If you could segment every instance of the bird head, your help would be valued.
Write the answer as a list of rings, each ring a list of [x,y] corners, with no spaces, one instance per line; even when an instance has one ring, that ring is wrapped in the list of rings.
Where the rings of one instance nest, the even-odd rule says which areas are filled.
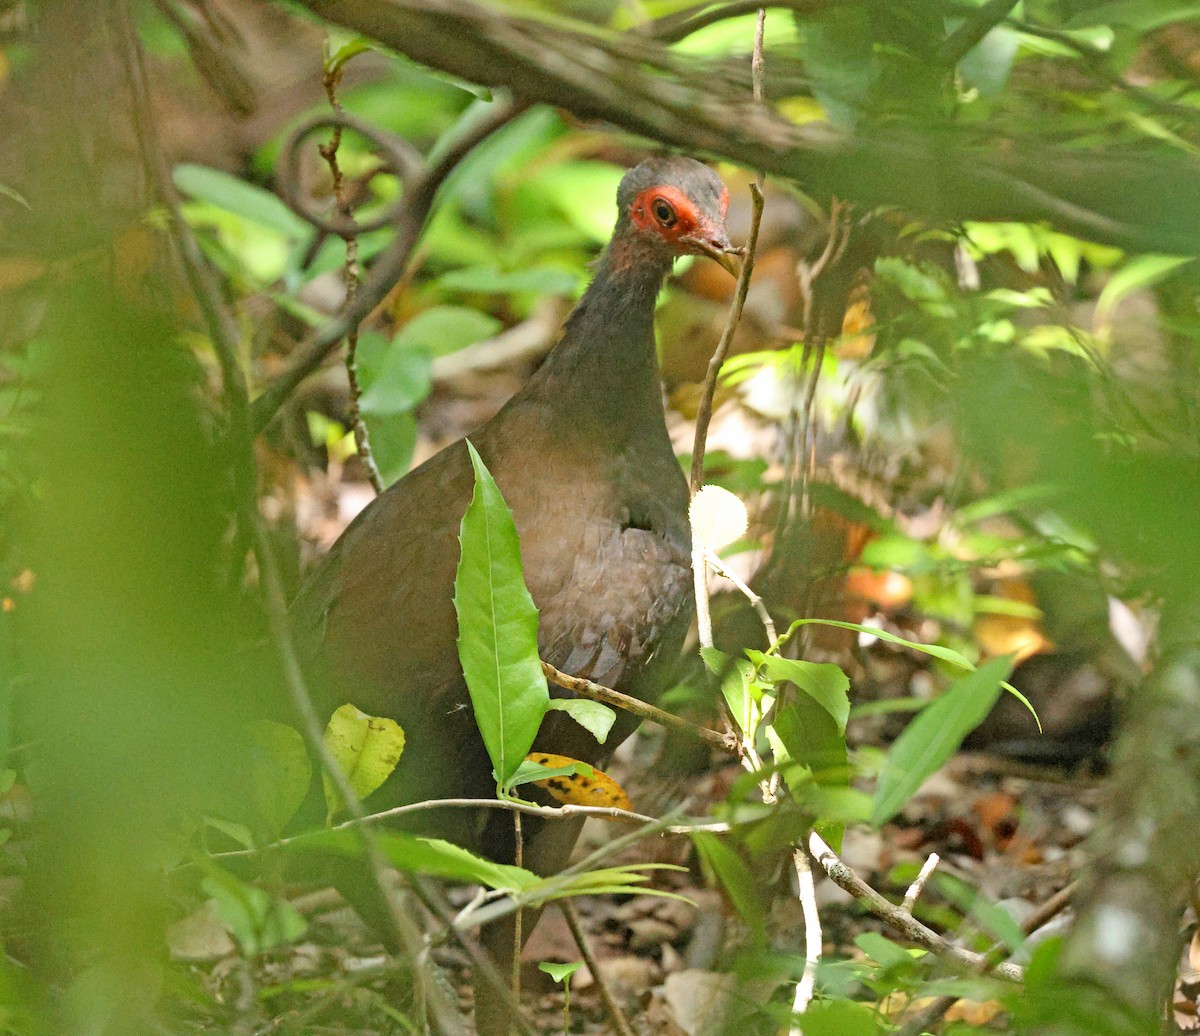
[[[673,156],[647,159],[625,174],[618,189],[618,217],[617,234],[632,252],[659,262],[669,262],[677,257],[690,254],[707,255],[733,274],[737,274],[740,251],[730,243],[724,224],[729,202],[728,190],[716,174],[700,162],[684,157]]]

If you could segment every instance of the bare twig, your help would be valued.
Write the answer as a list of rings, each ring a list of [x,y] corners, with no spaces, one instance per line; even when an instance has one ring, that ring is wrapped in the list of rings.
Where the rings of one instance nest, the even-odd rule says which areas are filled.
[[[938,853],[931,853],[920,870],[916,878],[907,890],[903,900],[901,909],[905,910],[911,914],[917,901],[922,893],[927,882],[940,861]]]
[[[254,431],[261,431],[300,382],[319,367],[350,329],[368,315],[383,299],[403,274],[442,184],[461,159],[480,142],[513,119],[525,106],[498,99],[485,117],[473,124],[447,146],[405,195],[405,210],[394,239],[375,261],[369,276],[345,311],[321,326],[300,345],[287,369],[275,379],[253,403],[251,418]]]
[[[343,279],[345,294],[340,308],[343,313],[352,305],[360,285],[359,248],[359,231],[354,216],[354,200],[347,186],[338,155],[343,135],[343,126],[339,123],[333,127],[330,140],[317,148],[330,169],[334,198],[338,212],[349,228],[341,235],[344,243]],[[371,450],[369,432],[360,412],[361,388],[358,377],[357,358],[360,324],[356,321],[347,332],[345,358],[348,386],[348,412],[358,454],[371,484],[377,493],[384,491],[384,482]],[[330,106],[336,115],[345,115],[344,110],[336,91],[344,69],[344,63],[336,63],[327,57],[323,83]]]
[[[859,877],[828,845],[815,831],[809,834],[809,847],[814,857],[833,881],[860,902],[873,914],[906,938],[945,958],[976,972],[994,971],[996,975],[1008,981],[1020,983],[1024,977],[1024,969],[1009,963],[1000,963],[992,967],[987,956],[958,947],[914,918],[911,914],[891,903]]]
[[[769,646],[774,644],[778,637],[775,626],[762,598],[756,593],[730,569],[726,566],[720,557],[711,550],[705,550],[705,560],[714,572],[730,581],[747,599],[763,624]]]
[[[736,755],[738,751],[735,737],[709,728],[674,715],[631,696],[588,680],[563,673],[550,664],[542,661],[543,672],[550,681],[583,697],[621,709],[670,729],[690,735],[724,751]]]
[[[815,895],[815,885],[808,855],[803,847],[798,845],[793,850],[793,857],[798,883],[798,895],[803,911],[805,926],[805,967],[800,981],[796,987],[793,1002],[793,1016],[805,1013],[815,991],[816,972],[821,958],[823,947],[822,930]],[[794,1025],[791,1036],[802,1036],[802,1030]]]
[[[587,966],[596,985],[614,1028],[620,1036],[635,1036],[625,1015],[612,993],[599,967],[599,963],[591,949],[590,944],[579,920],[578,914],[570,899],[559,900],[559,906],[584,961]]]

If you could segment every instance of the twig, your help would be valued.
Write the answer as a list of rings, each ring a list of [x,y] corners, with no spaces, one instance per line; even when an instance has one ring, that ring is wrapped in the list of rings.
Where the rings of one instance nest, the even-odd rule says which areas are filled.
[[[580,923],[577,911],[570,899],[562,899],[558,904],[571,933],[596,985],[610,1019],[619,1036],[635,1036],[625,1015],[604,978],[586,935]]]
[[[255,432],[261,431],[300,382],[319,367],[348,332],[380,303],[403,274],[442,184],[463,157],[484,139],[516,117],[525,106],[499,99],[485,117],[472,125],[446,147],[438,158],[414,183],[405,197],[405,211],[393,241],[377,258],[369,276],[345,311],[321,326],[300,345],[287,369],[276,378],[253,403],[250,424]]]
[[[769,646],[774,644],[778,637],[775,626],[762,598],[756,593],[733,572],[713,550],[705,549],[705,560],[714,572],[730,581],[748,600],[758,616],[764,627]]]
[[[907,890],[903,900],[901,908],[911,914],[918,899],[922,893],[927,882],[940,861],[938,853],[931,853],[920,870],[916,878]]]
[[[908,1019],[896,1036],[917,1036],[933,1028],[952,1006],[959,1001],[960,997],[947,995],[937,998]],[[1030,914],[1021,925],[1023,934],[1028,937],[1041,928],[1066,908],[1076,892],[1078,884],[1072,883],[1054,895]],[[1000,961],[1009,949],[1002,943],[997,943],[984,956],[989,960]]]
[[[564,673],[543,660],[542,665],[543,672],[550,681],[583,697],[621,709],[670,729],[682,732],[701,740],[731,754],[738,755],[737,740],[732,734],[723,733],[674,715],[631,696],[585,679]]]
[[[1024,969],[1010,963],[998,963],[993,968],[987,956],[958,947],[914,918],[911,914],[891,903],[859,877],[828,845],[815,831],[809,834],[809,847],[813,856],[836,884],[849,893],[872,913],[909,940],[939,955],[977,972],[992,971],[1005,980],[1018,983],[1023,981]]]
[[[317,148],[330,169],[334,197],[338,213],[348,223],[348,230],[341,235],[345,249],[343,276],[345,295],[340,309],[343,313],[352,305],[361,281],[359,262],[359,231],[354,216],[353,198],[347,188],[338,155],[343,135],[343,127],[340,123],[334,126],[330,140]],[[348,413],[358,455],[366,471],[369,481],[377,493],[384,491],[384,482],[371,450],[369,432],[360,412],[361,387],[358,379],[357,358],[360,324],[356,321],[347,332],[345,360],[348,384]],[[337,95],[337,89],[345,64],[327,59],[323,83],[330,106],[336,115],[344,115],[344,109]]]
[[[728,823],[702,820],[681,824],[618,808],[569,804],[546,806],[520,800],[502,799],[449,798],[428,800],[395,807],[375,813],[356,816],[330,827],[329,831],[347,830],[415,813],[439,809],[493,809],[535,816],[543,820],[598,819],[613,820],[631,824],[651,825],[653,830],[673,834],[689,834],[697,830],[723,834],[731,829]],[[302,834],[280,839],[266,846],[226,851],[208,854],[214,859],[246,857],[304,842],[310,836]]]
[[[803,911],[805,927],[805,965],[800,982],[796,986],[792,1007],[793,1016],[805,1013],[815,991],[816,972],[822,955],[823,943],[821,924],[815,896],[815,885],[808,855],[802,846],[796,846],[793,850],[793,857],[798,883],[798,895]],[[802,1036],[802,1029],[793,1025],[792,1036]]]
[[[989,0],[974,12],[968,15],[939,47],[934,60],[944,66],[951,67],[955,65],[983,40],[985,36],[1005,19],[1016,5],[1019,0]]]
[[[513,957],[511,969],[511,992],[514,1003],[520,1005],[521,993],[521,952],[523,945],[523,922],[524,914],[522,910],[516,910],[513,919]],[[514,839],[514,864],[518,867],[524,867],[524,841],[520,811],[513,811]]]

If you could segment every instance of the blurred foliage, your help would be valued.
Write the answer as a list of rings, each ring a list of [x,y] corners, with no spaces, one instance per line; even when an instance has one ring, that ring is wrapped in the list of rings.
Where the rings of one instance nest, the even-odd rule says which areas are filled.
[[[857,650],[871,637],[908,651],[891,630],[929,632],[938,698],[868,703],[839,667],[755,650],[737,627],[704,659],[761,770],[742,776],[712,812],[734,824],[732,836],[696,835],[697,860],[739,919],[720,961],[748,993],[734,1010],[742,1032],[778,1032],[804,964],[796,934],[771,921],[781,855],[812,827],[836,846],[846,825],[883,826],[978,723],[1010,667],[979,635],[983,616],[1050,624],[1056,603],[1002,585],[1068,574],[1095,589],[1101,614],[1083,608],[1093,642],[1109,642],[1105,594],[1161,614],[1169,631],[1195,602],[1200,502],[1200,280],[1195,260],[1200,75],[1195,60],[1200,5],[1144,0],[902,5],[866,0],[769,12],[766,39],[768,94],[778,116],[820,136],[813,179],[786,185],[809,222],[843,192],[867,247],[846,280],[867,285],[867,322],[830,338],[815,405],[822,459],[851,457],[873,483],[864,500],[820,471],[805,489],[810,527],[829,515],[864,541],[804,571],[843,586],[847,571],[904,577],[887,592],[868,580],[863,615],[844,614]],[[290,976],[272,985],[270,967],[310,929],[285,893],[283,860],[213,857],[212,850],[255,850],[312,821],[298,736],[258,714],[284,715],[277,673],[263,660],[264,608],[233,472],[239,460],[212,346],[178,283],[164,213],[135,191],[99,190],[66,149],[50,151],[35,177],[0,181],[0,343],[0,872],[19,879],[20,897],[0,910],[0,1030],[26,1036],[57,1031],[112,1033],[292,1024],[320,983]],[[547,296],[576,299],[613,224],[615,184],[647,142],[533,106],[470,153],[445,182],[411,268],[360,338],[361,408],[387,482],[409,470],[437,361],[534,319]],[[239,362],[257,393],[301,338],[338,309],[345,251],[281,201],[276,167],[289,134],[316,106],[250,143],[237,170],[183,160],[171,170],[183,210],[234,314]],[[893,1032],[897,1000],[948,994],[1001,1003],[1022,1031],[1141,1033],[1146,1019],[1123,1017],[1101,990],[1062,995],[1050,943],[1037,948],[1024,995],[986,978],[955,975],[929,956],[869,930],[818,970],[818,1000],[800,1025],[807,1035]],[[432,156],[492,103],[490,91],[328,27],[328,53],[345,66],[344,109]],[[402,871],[548,897],[641,889],[652,870],[594,869],[561,888],[456,849],[395,834],[383,846]],[[800,417],[795,388],[813,371],[812,347],[782,318],[729,367],[727,386],[785,443]],[[491,14],[604,37],[650,25],[664,39],[696,11],[686,0],[574,0],[570,3],[492,3]],[[773,466],[774,449],[709,455],[714,479],[761,505],[760,522],[729,554],[790,542],[775,515],[795,506],[796,482]],[[687,31],[668,54],[717,92],[746,84],[752,14]],[[922,915],[976,949],[1026,943],[1010,917],[965,884],[937,886]],[[167,932],[210,920],[236,956],[245,995],[223,1000],[181,961],[167,962]],[[267,439],[294,464],[354,465],[343,395],[330,404],[298,397],[306,444]],[[144,44],[163,79],[189,79],[197,45],[154,5],[134,5]],[[367,219],[406,188],[351,131],[338,154]],[[31,30],[0,39],[0,91],[70,75]],[[360,1027],[411,1029],[412,1002],[336,979],[329,1006],[352,994]],[[852,737],[872,707],[919,713],[886,752]],[[697,665],[663,703],[705,717],[717,711]],[[310,147],[299,170],[306,192],[331,208],[329,172]],[[359,843],[344,832],[321,832],[293,852],[359,856]],[[766,603],[782,617],[803,616],[806,603],[781,580]],[[284,477],[262,464],[263,512],[277,519]],[[784,227],[789,267],[815,259],[797,226]],[[365,266],[393,240],[388,227],[357,242]],[[758,403],[763,380],[788,400],[783,416]],[[764,807],[758,781],[781,778],[780,801]],[[125,107],[112,104],[110,137],[124,142]],[[54,4],[9,4],[33,24]],[[282,520],[274,534],[295,561],[295,538]],[[951,1032],[983,1032],[995,1023],[956,1021]],[[723,154],[739,155],[736,124]],[[938,510],[936,528],[910,520]]]

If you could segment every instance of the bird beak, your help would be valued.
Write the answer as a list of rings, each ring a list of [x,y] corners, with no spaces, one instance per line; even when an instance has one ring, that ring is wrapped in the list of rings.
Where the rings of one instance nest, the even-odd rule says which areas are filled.
[[[731,244],[723,231],[706,238],[698,237],[689,237],[681,239],[699,253],[707,256],[716,262],[736,278],[739,274],[741,266],[741,258],[744,250],[736,248]]]

